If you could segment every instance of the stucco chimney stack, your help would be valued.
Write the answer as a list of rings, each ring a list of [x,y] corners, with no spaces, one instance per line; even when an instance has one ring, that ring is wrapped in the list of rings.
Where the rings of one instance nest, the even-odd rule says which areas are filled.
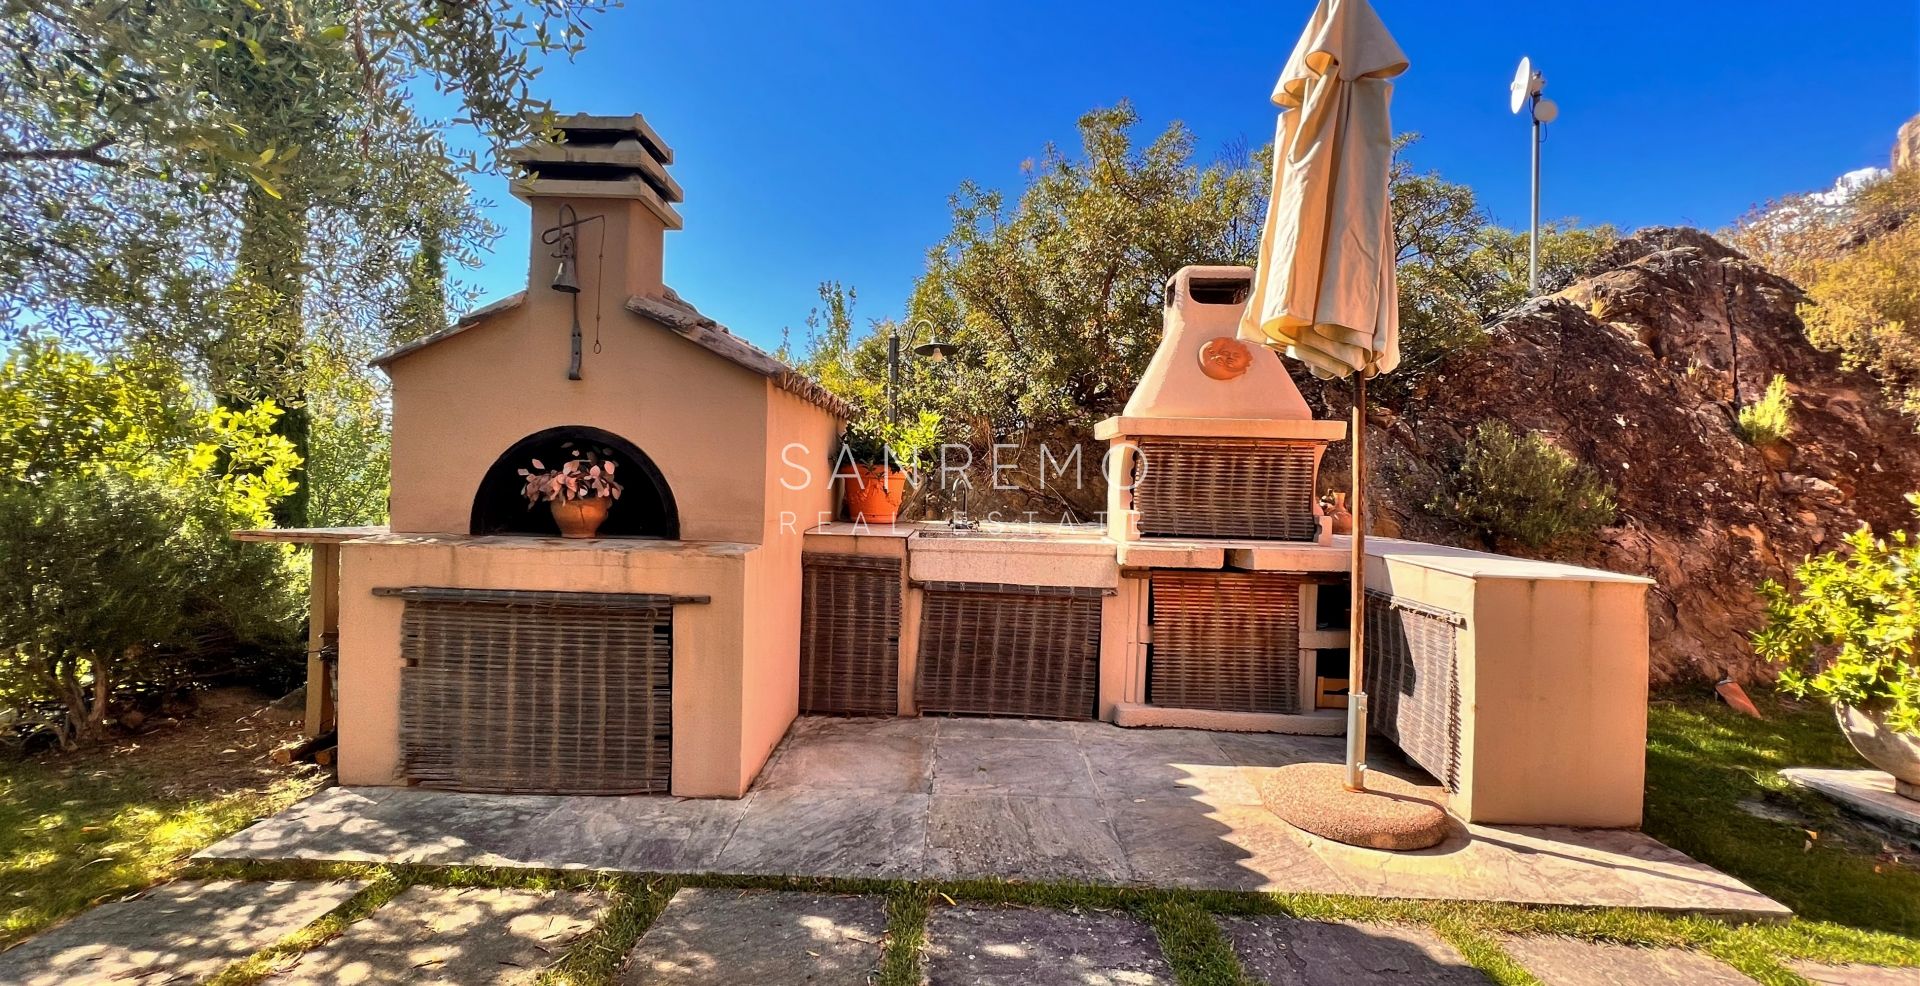
[[[640,115],[604,116],[580,114],[558,119],[559,140],[535,142],[509,152],[525,173],[510,184],[511,192],[532,207],[529,284],[533,298],[549,294],[557,262],[554,245],[543,241],[542,233],[560,224],[562,207],[571,206],[579,222],[575,238],[578,274],[583,291],[618,302],[634,295],[662,297],[664,232],[684,225],[673,204],[683,201],[683,191],[667,172],[674,153]]]

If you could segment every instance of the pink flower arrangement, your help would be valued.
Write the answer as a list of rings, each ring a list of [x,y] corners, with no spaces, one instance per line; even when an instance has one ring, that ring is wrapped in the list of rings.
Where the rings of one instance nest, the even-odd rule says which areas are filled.
[[[577,449],[569,442],[561,447],[569,451],[570,458],[558,468],[549,470],[539,458],[531,460],[531,469],[519,469],[518,473],[525,481],[522,492],[531,508],[541,502],[589,499],[604,497],[618,499],[624,487],[615,479],[616,463],[602,451]]]

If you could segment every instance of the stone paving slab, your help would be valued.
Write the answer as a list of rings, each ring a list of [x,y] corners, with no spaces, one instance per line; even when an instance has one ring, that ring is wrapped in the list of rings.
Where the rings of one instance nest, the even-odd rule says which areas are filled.
[[[1114,806],[1112,820],[1135,881],[1160,888],[1298,892],[1353,893],[1353,887],[1310,850],[1298,833],[1263,807],[1236,805],[1213,808],[1199,802],[1175,800],[1146,800]]]
[[[463,986],[529,984],[561,957],[570,943],[594,927],[609,903],[602,894],[463,888],[411,887],[325,945],[303,955],[268,980],[275,986],[330,986],[341,983],[378,984],[442,983]]]
[[[201,980],[298,930],[346,901],[364,885],[359,882],[215,882],[181,881],[157,887],[137,898],[101,905],[0,954],[0,982],[9,986],[76,986],[111,983],[117,986],[145,986]]]
[[[1548,986],[1736,986],[1753,986],[1752,980],[1706,954],[1673,948],[1643,948],[1554,936],[1508,936],[1501,940],[1509,955]]]
[[[1786,919],[1786,907],[1636,831],[1469,826],[1449,843],[1422,853],[1390,854],[1327,843],[1290,827],[1258,804],[1258,782],[1286,763],[1339,760],[1338,738],[1123,728],[1103,723],[970,718],[802,718],[796,722],[753,790],[742,800],[474,795],[411,789],[330,789],[203,851],[199,858],[291,859],[580,868],[615,871],[924,879],[958,875],[1192,889],[1285,891],[1583,906],[1623,906],[1761,920]],[[1384,752],[1371,760],[1382,771],[1411,775],[1413,769]]]
[[[1220,917],[1219,922],[1248,975],[1267,986],[1346,986],[1364,983],[1389,982],[1421,986],[1487,986],[1489,979],[1429,930],[1411,926],[1311,921],[1280,917]]]
[[[1920,967],[1883,967],[1853,964],[1847,965],[1835,965],[1796,961],[1786,963],[1791,970],[1817,986],[1920,986]]]
[[[1920,844],[1920,801],[1898,794],[1893,776],[1883,771],[1870,769],[1787,768],[1779,772],[1793,786],[1814,791],[1828,798],[1846,810],[1880,824],[1913,843]]]
[[[689,888],[677,892],[631,952],[618,982],[635,986],[779,986],[786,983],[813,986],[865,986],[880,966],[887,924],[883,898],[783,892]]]
[[[937,720],[917,717],[832,719],[810,717],[801,719],[757,784],[760,791],[788,788],[812,790],[835,789],[925,794],[929,792]]]
[[[1109,823],[1104,804],[1086,799],[955,795],[932,798],[928,834],[933,873],[943,878],[1007,878],[1025,880],[1124,883],[1130,876],[1123,851]]]
[[[812,791],[788,789],[755,793],[749,810],[715,860],[713,869],[724,873],[867,878],[909,878],[926,873],[928,795],[875,793],[870,797],[852,797],[848,791]]]
[[[935,910],[929,920],[924,964],[927,986],[1173,986],[1175,979],[1150,926],[1131,915],[1097,912],[1072,912],[1026,908],[951,907]]]

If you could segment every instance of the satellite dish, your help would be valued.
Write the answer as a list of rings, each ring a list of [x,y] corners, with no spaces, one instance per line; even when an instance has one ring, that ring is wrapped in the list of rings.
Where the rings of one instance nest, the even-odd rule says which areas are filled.
[[[1541,125],[1551,124],[1557,118],[1558,112],[1557,104],[1553,100],[1542,97],[1535,102],[1533,109],[1533,120]]]
[[[1510,111],[1516,114],[1520,112],[1530,93],[1533,71],[1529,58],[1522,56],[1510,88]]]

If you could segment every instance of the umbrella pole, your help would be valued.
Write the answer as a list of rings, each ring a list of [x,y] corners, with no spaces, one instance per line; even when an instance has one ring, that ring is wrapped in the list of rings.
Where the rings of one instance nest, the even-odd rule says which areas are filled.
[[[1362,370],[1356,373],[1352,420],[1351,477],[1353,527],[1350,564],[1350,647],[1347,730],[1347,754],[1344,785],[1350,791],[1365,791],[1367,720],[1367,696],[1364,690],[1365,584],[1365,538],[1368,524],[1365,489],[1366,377]]]

